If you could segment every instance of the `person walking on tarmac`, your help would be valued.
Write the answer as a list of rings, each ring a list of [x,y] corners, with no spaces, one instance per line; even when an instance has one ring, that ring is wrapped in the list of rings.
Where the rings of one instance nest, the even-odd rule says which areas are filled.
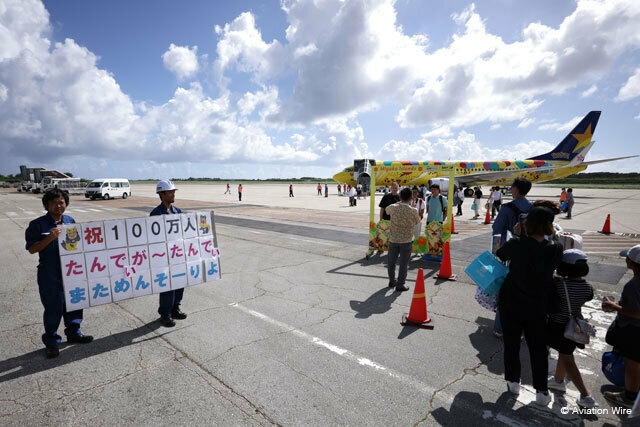
[[[159,305],[158,312],[160,315],[160,321],[163,326],[168,327],[172,327],[176,325],[174,319],[183,320],[188,316],[180,310],[180,305],[183,298],[184,288],[165,292],[159,293]],[[168,180],[160,180],[156,187],[156,191],[161,201],[159,205],[151,211],[150,216],[182,213],[181,209],[173,205],[175,198],[175,193],[176,189],[172,181]]]
[[[566,217],[567,219],[571,219],[572,211],[575,201],[574,202],[573,190],[572,188],[568,188],[566,195],[566,204],[567,206],[566,211],[567,215]]]
[[[291,184],[290,183],[289,190],[289,197],[294,197],[293,189],[293,185]]]
[[[324,197],[327,198],[328,196],[328,184],[325,183],[325,193]]]
[[[37,280],[40,298],[44,309],[43,321],[45,330],[42,339],[45,346],[45,353],[47,358],[58,358],[61,339],[57,332],[61,319],[64,319],[65,333],[68,343],[77,343],[84,344],[89,343],[93,340],[92,336],[81,334],[80,327],[83,317],[83,310],[66,311],[65,297],[62,281],[62,274],[58,242],[58,237],[63,230],[58,225],[63,224],[75,223],[74,219],[64,213],[69,203],[69,195],[58,189],[50,189],[45,192],[41,202],[48,213],[30,222],[25,232],[26,248],[30,254],[39,253],[39,261],[37,273]]]
[[[322,187],[320,183],[318,183],[317,188],[317,190],[318,196],[322,196]]]
[[[230,188],[230,184],[228,182],[226,185],[226,190],[224,194],[226,195],[227,194],[231,194]]]
[[[238,187],[238,193],[239,201],[242,201],[242,196],[243,188],[242,184],[239,184]]]

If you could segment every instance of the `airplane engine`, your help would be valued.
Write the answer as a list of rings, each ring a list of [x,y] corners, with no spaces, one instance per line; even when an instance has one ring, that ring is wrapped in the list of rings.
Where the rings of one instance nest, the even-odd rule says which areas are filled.
[[[432,184],[436,184],[439,185],[441,193],[444,195],[448,195],[449,183],[449,178],[433,178],[428,181],[428,188],[430,188]],[[454,182],[457,186],[457,182],[454,181]]]

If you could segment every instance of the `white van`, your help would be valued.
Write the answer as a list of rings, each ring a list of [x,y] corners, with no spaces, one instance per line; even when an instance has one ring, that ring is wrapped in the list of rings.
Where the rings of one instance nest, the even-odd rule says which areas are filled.
[[[97,198],[102,198],[107,201],[111,198],[121,197],[125,199],[131,195],[131,189],[128,179],[116,178],[106,178],[102,179],[97,179],[92,181],[86,188],[85,193],[85,197],[94,200]]]

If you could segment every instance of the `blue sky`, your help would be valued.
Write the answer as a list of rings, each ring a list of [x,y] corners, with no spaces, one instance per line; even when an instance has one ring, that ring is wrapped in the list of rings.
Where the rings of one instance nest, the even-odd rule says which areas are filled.
[[[530,1],[525,9],[515,0],[458,1],[412,0],[333,0],[235,1],[112,1],[108,2],[16,0],[0,0],[0,65],[0,174],[16,173],[20,164],[67,170],[81,177],[114,176],[133,178],[194,177],[249,178],[327,176],[365,155],[381,160],[460,160],[524,158],[548,151],[590,110],[603,110],[594,138],[597,142],[586,160],[640,154],[636,137],[640,124],[640,4],[632,0]],[[637,159],[592,166],[589,170],[640,171]]]

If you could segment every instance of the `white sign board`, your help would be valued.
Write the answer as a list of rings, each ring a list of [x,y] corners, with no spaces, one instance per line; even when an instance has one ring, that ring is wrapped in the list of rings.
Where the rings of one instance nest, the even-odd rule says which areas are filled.
[[[216,247],[214,218],[210,211],[172,215],[87,222],[80,224],[63,224],[58,242],[66,307],[67,312],[151,294],[165,292],[220,279],[219,251]]]

